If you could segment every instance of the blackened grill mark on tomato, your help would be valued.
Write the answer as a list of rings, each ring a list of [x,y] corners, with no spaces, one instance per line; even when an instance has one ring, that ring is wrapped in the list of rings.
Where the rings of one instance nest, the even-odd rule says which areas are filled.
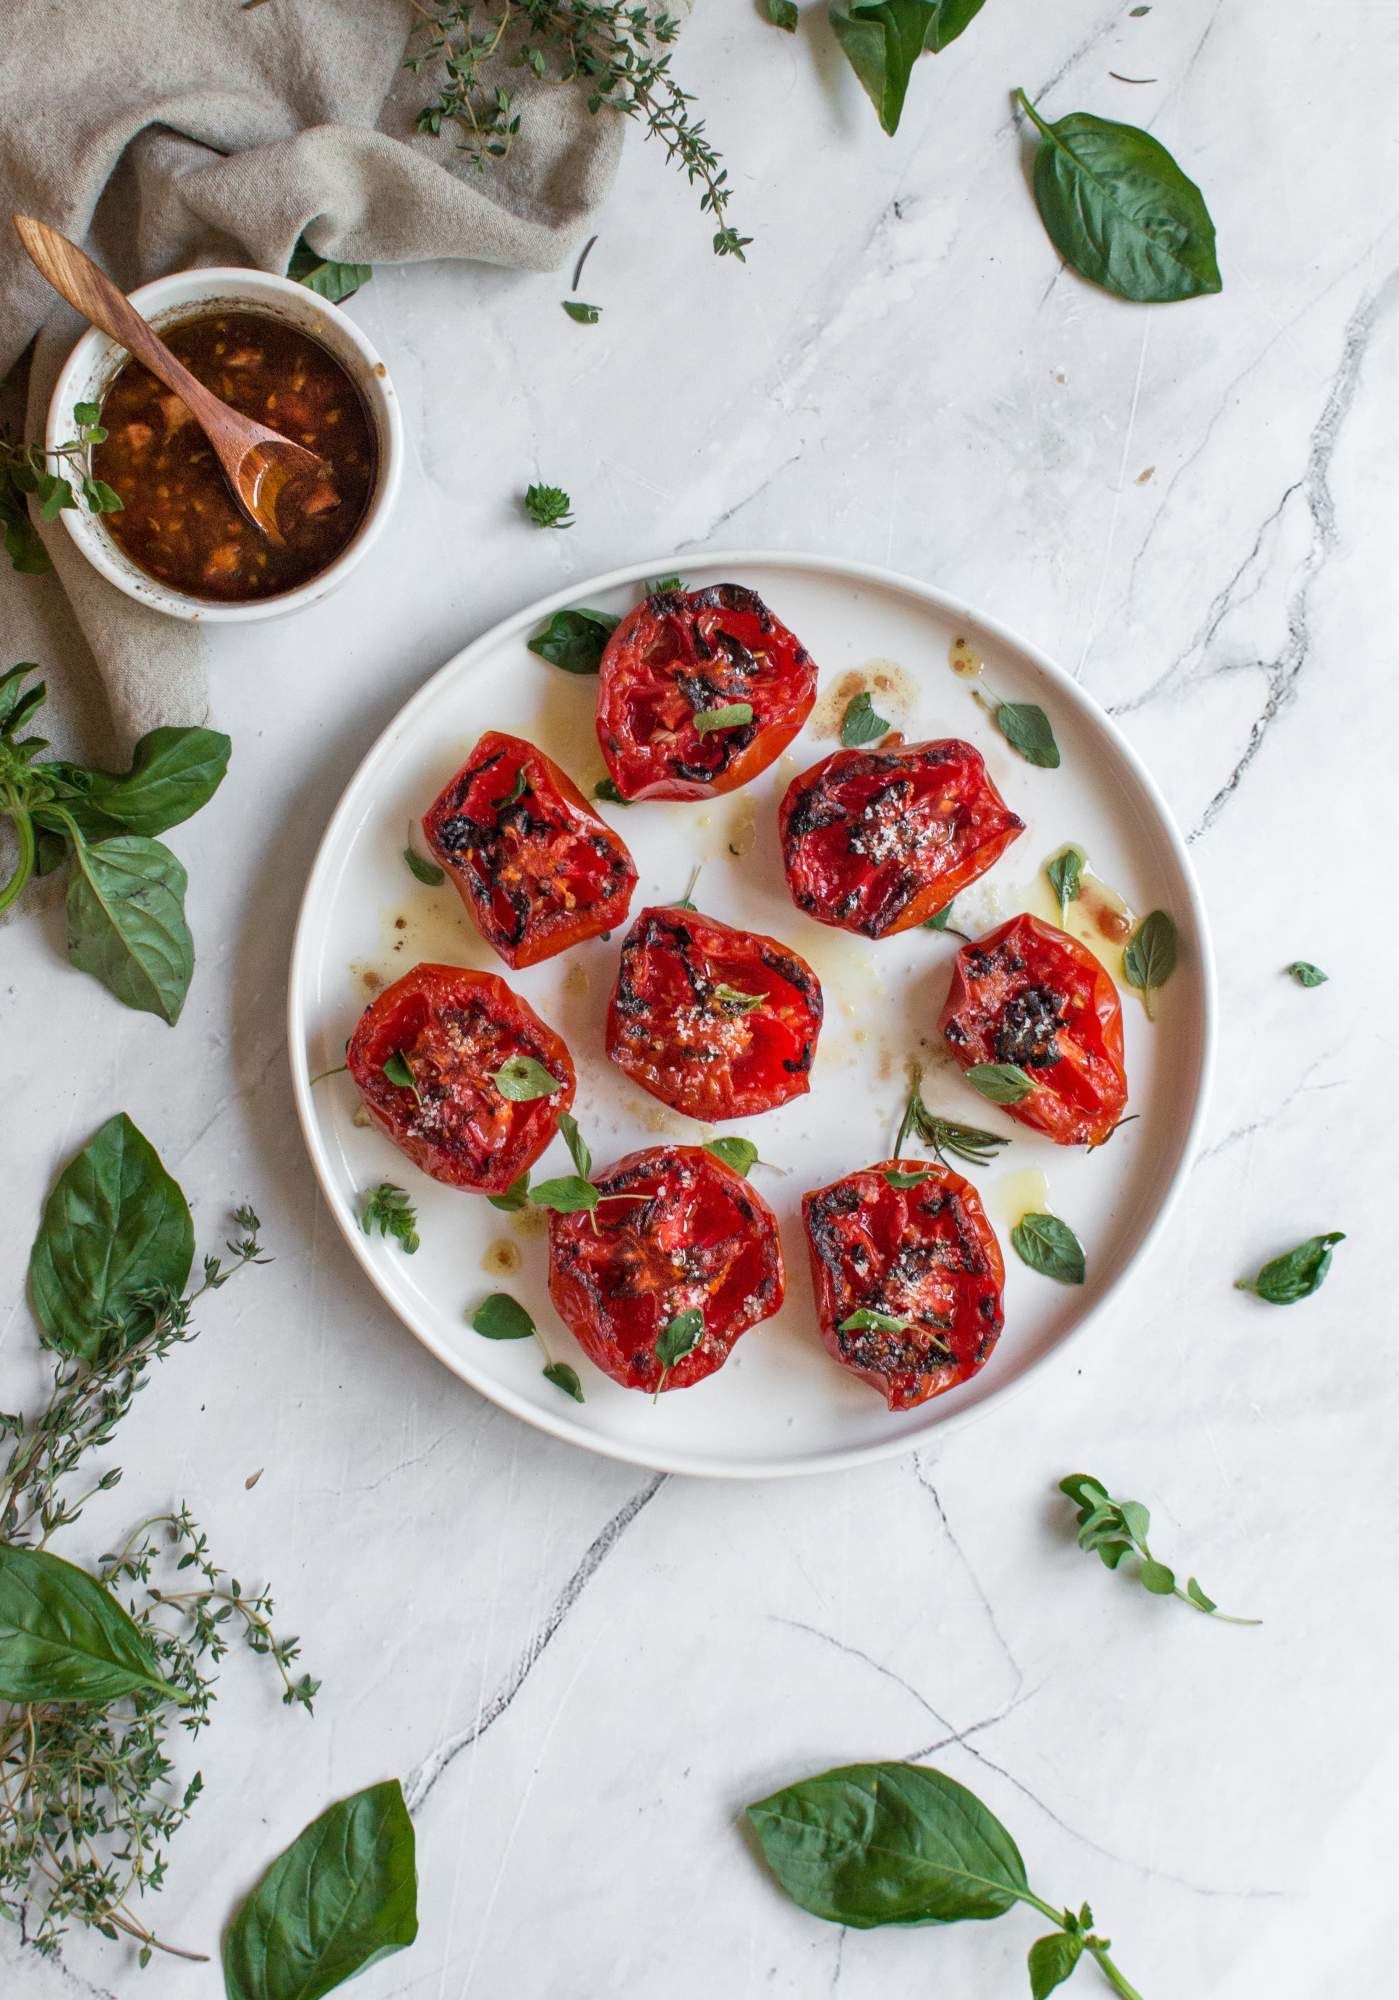
[[[1040,984],[1013,995],[1003,1010],[996,1032],[995,1046],[998,1061],[1033,1069],[1050,1068],[1062,1059],[1056,1036],[1067,1024],[1063,1011],[1068,997]]]

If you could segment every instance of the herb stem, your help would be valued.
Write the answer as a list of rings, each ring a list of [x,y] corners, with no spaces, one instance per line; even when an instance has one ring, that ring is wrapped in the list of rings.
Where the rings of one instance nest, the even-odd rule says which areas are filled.
[[[1094,1939],[1085,1940],[1085,1947],[1091,1953],[1111,1988],[1124,2000],[1142,2000],[1141,1994],[1122,1974],[1109,1955],[1107,1948]]]
[[[24,889],[32,874],[36,856],[36,840],[32,818],[29,813],[15,806],[0,808],[13,824],[18,847],[18,857],[15,869],[0,893],[0,913],[9,907]]]

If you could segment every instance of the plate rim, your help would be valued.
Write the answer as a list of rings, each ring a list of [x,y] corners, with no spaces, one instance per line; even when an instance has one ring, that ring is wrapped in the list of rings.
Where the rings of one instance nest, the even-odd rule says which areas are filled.
[[[636,562],[570,582],[496,621],[443,662],[409,697],[369,745],[342,789],[317,844],[298,907],[288,971],[287,1054],[298,1124],[320,1193],[352,1255],[389,1311],[451,1374],[493,1404],[549,1436],[616,1461],[667,1474],[729,1480],[788,1478],[843,1471],[908,1454],[979,1420],[1019,1397],[1048,1364],[1062,1358],[1105,1313],[1160,1242],[1195,1163],[1213,1083],[1217,1025],[1216,965],[1208,915],[1189,848],[1157,781],[1113,717],[1070,673],[1019,632],[952,592],[883,565],[807,551],[689,549]],[[1194,1103],[1172,1176],[1140,1241],[1110,1283],[1067,1332],[1012,1379],[979,1402],[948,1413],[927,1429],[864,1445],[825,1449],[792,1459],[749,1457],[720,1465],[683,1451],[632,1445],[585,1429],[566,1411],[547,1411],[501,1382],[479,1377],[462,1357],[451,1352],[381,1285],[369,1242],[336,1185],[316,1118],[306,1051],[309,1029],[300,998],[314,904],[362,780],[448,676],[456,675],[504,636],[593,595],[690,566],[779,568],[874,584],[911,595],[947,618],[975,623],[1003,645],[1027,658],[1067,700],[1106,733],[1154,810],[1186,891],[1200,956],[1201,1042]]]

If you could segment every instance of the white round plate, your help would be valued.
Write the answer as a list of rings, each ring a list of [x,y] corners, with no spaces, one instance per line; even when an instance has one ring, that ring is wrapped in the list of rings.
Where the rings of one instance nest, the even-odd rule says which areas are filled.
[[[1186,1171],[1202,1117],[1212,1041],[1213,977],[1205,916],[1188,854],[1150,777],[1114,726],[1064,672],[1005,629],[942,592],[869,566],[786,553],[739,553],[631,566],[544,599],[470,644],[417,692],[368,753],[332,816],[305,890],[290,969],[289,1042],[296,1104],[315,1171],[345,1239],[392,1310],[450,1369],[506,1409],[554,1435],[624,1460],[681,1473],[757,1477],[839,1468],[904,1451],[1019,1383],[1111,1300],[1161,1228]],[[633,909],[680,899],[698,862],[697,907],[726,921],[776,935],[807,958],[823,982],[827,1013],[808,1095],[758,1119],[718,1128],[751,1136],[762,1152],[752,1178],[779,1216],[789,1281],[783,1312],[748,1333],[714,1377],[658,1400],[613,1384],[583,1358],[549,1306],[544,1214],[511,1215],[424,1177],[376,1130],[354,1123],[358,1096],[348,1076],[309,1079],[339,1063],[357,1015],[379,988],[423,960],[502,971],[450,889],[420,886],[401,859],[406,834],[488,726],[523,734],[556,759],[589,795],[604,770],[592,725],[597,680],[559,671],[527,651],[526,638],[554,609],[577,603],[619,612],[636,602],[642,581],[679,570],[687,588],[732,580],[756,589],[820,664],[818,706],[792,750],[745,790],[716,800],[601,808],[628,842],[641,875]],[[849,674],[875,678],[877,708],[914,740],[958,735],[975,743],[1025,830],[987,877],[957,900],[954,922],[975,935],[1023,907],[1051,916],[1042,863],[1072,841],[1135,911],[1168,910],[1179,929],[1180,962],[1149,1023],[1136,993],[1123,994],[1131,1110],[1140,1115],[1099,1151],[1054,1147],[979,1098],[944,1054],[936,1026],[958,941],[922,928],[874,944],[817,924],[796,909],[785,888],[776,833],[776,806],[792,776],[835,748]],[[912,1057],[925,1064],[924,1096],[935,1111],[1010,1137],[995,1165],[971,1170],[1006,1252],[1005,1332],[975,1379],[907,1413],[890,1414],[878,1393],[833,1362],[818,1339],[799,1203],[803,1191],[890,1155]],[[602,1027],[619,956],[617,941],[594,940],[508,979],[568,1041],[579,1074],[575,1112],[600,1166],[641,1145],[715,1136],[639,1091],[605,1059]],[[1087,1283],[1070,1289],[1024,1267],[1009,1248],[1009,1228],[1025,1207],[1050,1207],[1072,1226],[1087,1251]],[[535,1342],[491,1343],[471,1331],[468,1310],[493,1289],[508,1289],[531,1311],[552,1355],[577,1367],[587,1399],[579,1406],[544,1378]],[[971,691],[976,684],[1047,710],[1063,755],[1059,770],[1032,767],[1011,750]],[[356,1197],[383,1179],[405,1186],[417,1208],[422,1245],[414,1255],[359,1228]],[[983,683],[952,673],[949,650],[961,638],[985,659]],[[541,1172],[568,1171],[559,1140]]]

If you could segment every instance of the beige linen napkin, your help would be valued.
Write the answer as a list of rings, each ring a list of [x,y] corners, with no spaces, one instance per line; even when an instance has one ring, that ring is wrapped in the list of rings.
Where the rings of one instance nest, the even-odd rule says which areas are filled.
[[[580,236],[614,177],[625,121],[612,111],[589,115],[581,89],[538,81],[526,67],[501,71],[522,116],[511,156],[483,171],[466,164],[449,130],[436,140],[413,133],[413,114],[432,92],[400,66],[406,41],[422,14],[407,0],[271,0],[244,10],[236,0],[7,0],[0,108],[0,378],[10,372],[38,333],[29,379],[27,436],[40,437],[51,381],[81,325],[32,268],[8,230],[10,211],[32,212],[87,248],[124,288],[189,264],[233,261],[283,272],[299,235],[324,257],[371,263],[457,256],[538,271],[557,267]],[[0,555],[0,605],[12,657],[41,660],[54,693],[52,718],[70,751],[107,761],[156,724],[202,721],[208,701],[200,630],[141,608],[95,576],[58,524],[43,531],[56,577],[16,577]]]

